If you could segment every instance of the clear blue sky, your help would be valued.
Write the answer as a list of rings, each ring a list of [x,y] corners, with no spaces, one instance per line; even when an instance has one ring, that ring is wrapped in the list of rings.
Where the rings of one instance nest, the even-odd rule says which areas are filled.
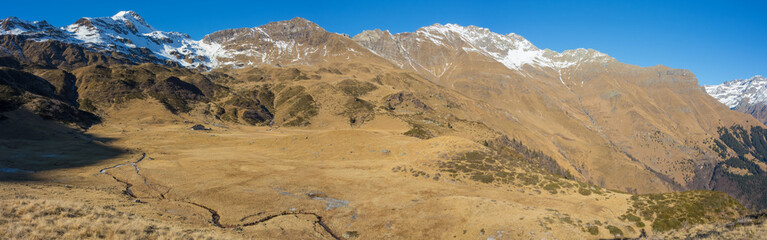
[[[16,16],[26,20],[47,20],[55,26],[66,26],[81,17],[110,16],[121,10],[135,10],[158,30],[184,32],[196,39],[217,30],[242,27],[254,27],[273,21],[285,20],[298,16],[309,19],[330,31],[354,35],[366,29],[387,29],[393,32],[409,32],[434,23],[452,23],[485,27],[499,33],[516,33],[525,37],[538,47],[559,51],[576,48],[592,48],[610,55],[623,62],[643,66],[664,65],[676,68],[691,69],[698,77],[701,84],[716,84],[726,80],[767,74],[767,2],[763,1],[523,1],[503,1],[478,3],[451,1],[335,1],[262,1],[146,1],[142,0],[111,2],[86,0],[61,1],[6,1],[0,9],[0,17]]]

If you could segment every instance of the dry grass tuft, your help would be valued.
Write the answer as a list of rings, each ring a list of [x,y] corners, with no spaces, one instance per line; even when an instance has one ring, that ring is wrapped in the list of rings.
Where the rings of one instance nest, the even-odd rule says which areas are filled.
[[[186,229],[166,223],[144,218],[135,214],[118,211],[109,206],[97,207],[80,203],[50,200],[12,199],[14,200],[0,200],[0,230],[0,239],[226,239],[239,238],[226,232],[210,229]]]

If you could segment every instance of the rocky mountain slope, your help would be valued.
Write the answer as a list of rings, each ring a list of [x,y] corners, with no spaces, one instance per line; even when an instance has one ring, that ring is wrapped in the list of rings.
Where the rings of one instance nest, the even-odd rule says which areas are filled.
[[[728,81],[718,85],[709,85],[705,86],[706,91],[715,98],[732,109],[738,111],[746,113],[751,115],[763,122],[767,122],[767,78],[758,75],[751,78]]]
[[[385,64],[385,61],[375,58],[371,52],[342,35],[328,32],[316,24],[299,17],[290,20],[271,23],[259,27],[223,30],[206,35],[201,41],[202,45],[210,45],[220,49],[208,57],[217,60],[209,67],[232,67],[239,68],[251,66],[270,65],[314,65],[322,63],[341,61],[355,62],[360,61],[378,61]]]
[[[752,209],[764,207],[761,192],[744,190],[761,180],[741,181],[730,176],[744,171],[761,177],[763,125],[748,115],[734,112],[707,95],[691,72],[659,66],[645,68],[624,64],[596,50],[579,49],[560,52],[541,50],[517,34],[500,35],[483,28],[435,24],[411,33],[391,34],[385,30],[366,31],[352,38],[329,32],[301,17],[258,27],[217,31],[198,41],[180,33],[156,31],[134,12],[121,12],[110,18],[85,18],[63,28],[11,18],[1,21],[0,46],[0,122],[10,127],[2,129],[2,150],[11,153],[0,158],[0,169],[11,169],[1,178],[76,183],[81,186],[110,185],[103,191],[122,192],[131,200],[152,201],[150,209],[160,209],[182,222],[212,218],[215,227],[245,230],[245,236],[291,236],[278,234],[312,232],[311,238],[367,236],[415,237],[464,235],[520,237],[534,232],[555,237],[596,237],[639,236],[641,230],[663,232],[683,226],[733,218],[747,211],[741,205],[723,194],[701,191],[633,196],[629,195],[711,188],[729,193]],[[507,229],[499,222],[481,219],[510,215],[536,216],[512,220],[522,229]],[[214,128],[193,134],[183,125],[199,122]],[[144,152],[140,159],[127,163],[124,154]],[[263,223],[272,219],[286,223],[278,228]],[[202,210],[203,215],[182,215],[190,209]],[[81,152],[85,145],[104,154]],[[78,156],[75,162],[57,156]],[[55,154],[34,154],[55,149]],[[441,219],[423,224],[422,219]],[[443,219],[465,219],[463,223]]]

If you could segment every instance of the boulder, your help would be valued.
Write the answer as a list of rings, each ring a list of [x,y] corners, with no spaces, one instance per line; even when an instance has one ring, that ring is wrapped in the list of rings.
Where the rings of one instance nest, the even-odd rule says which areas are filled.
[[[192,130],[211,130],[210,128],[206,128],[204,125],[200,124],[197,124],[191,127]]]

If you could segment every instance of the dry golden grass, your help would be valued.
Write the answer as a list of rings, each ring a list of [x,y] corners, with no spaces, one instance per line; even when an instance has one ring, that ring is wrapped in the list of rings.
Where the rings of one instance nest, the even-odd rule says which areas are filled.
[[[0,200],[0,230],[0,238],[5,239],[232,239],[237,237],[228,233],[214,230],[188,229],[167,223],[145,218],[131,213],[121,212],[110,206],[97,206],[81,203],[53,200],[27,199]]]

